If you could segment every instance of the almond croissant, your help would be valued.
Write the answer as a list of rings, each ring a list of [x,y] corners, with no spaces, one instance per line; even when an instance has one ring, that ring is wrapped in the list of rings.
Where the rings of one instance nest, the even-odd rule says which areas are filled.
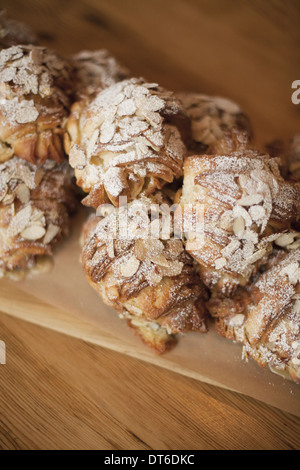
[[[212,154],[224,152],[224,146],[227,150],[234,151],[236,146],[235,139],[244,139],[245,148],[251,142],[252,136],[252,127],[249,119],[239,106],[235,103],[229,100],[224,98],[192,93],[179,93],[177,95],[181,101],[192,123],[192,137],[193,141],[190,146],[190,151],[194,154],[204,153]],[[237,131],[233,139],[229,136],[234,128]]]
[[[291,249],[289,253],[280,250],[272,260],[269,268],[264,274],[260,275],[254,284],[248,289],[240,288],[234,297],[230,299],[220,296],[211,300],[208,304],[210,312],[217,320],[217,331],[226,338],[243,343],[245,357],[250,357],[257,361],[260,366],[265,367],[269,366],[273,372],[292,378],[296,382],[300,383],[300,250],[298,242],[298,248]]]
[[[71,172],[67,164],[57,165],[53,162],[48,161],[42,166],[36,167],[21,159],[15,157],[0,165],[0,276],[17,271],[24,271],[34,267],[41,256],[52,255],[54,248],[59,241],[69,233],[70,216],[75,210],[77,202],[75,198]]]
[[[174,344],[176,333],[192,331],[206,332],[206,312],[203,301],[207,299],[206,291],[195,271],[192,259],[184,250],[181,240],[170,238],[170,219],[168,221],[165,234],[159,236],[162,225],[162,211],[170,209],[159,192],[151,200],[144,198],[129,205],[114,210],[104,219],[92,217],[85,228],[83,238],[82,263],[89,281],[105,303],[119,312],[147,345],[153,348],[159,353],[163,353]]]
[[[63,139],[64,132],[62,127],[63,121],[68,115],[70,104],[69,94],[71,93],[70,82],[70,67],[67,62],[61,59],[54,53],[43,48],[32,46],[15,46],[8,49],[3,49],[0,53],[0,162],[5,161],[15,155],[33,164],[42,163],[49,159],[59,163],[64,160]]]
[[[272,253],[275,241],[279,246],[293,245],[295,236],[292,231],[292,224],[296,222],[300,215],[300,189],[298,185],[287,182],[281,177],[277,161],[250,150],[244,153],[235,153],[225,156],[197,156],[187,158],[185,163],[183,191],[181,201],[183,224],[187,225],[196,218],[198,223],[183,229],[187,237],[186,250],[200,265],[200,274],[206,285],[214,292],[221,292],[226,295],[231,296],[238,286],[245,286],[266,262]]]
[[[82,100],[74,105],[66,127],[65,147],[70,159],[70,164],[75,170],[78,185],[90,195],[83,201],[87,206],[96,207],[109,201],[118,206],[120,197],[126,196],[130,202],[141,194],[148,195],[182,175],[184,158],[186,154],[185,140],[189,134],[190,123],[178,100],[173,95],[154,84],[149,84],[140,79],[131,79],[116,84],[98,94],[92,101]]]

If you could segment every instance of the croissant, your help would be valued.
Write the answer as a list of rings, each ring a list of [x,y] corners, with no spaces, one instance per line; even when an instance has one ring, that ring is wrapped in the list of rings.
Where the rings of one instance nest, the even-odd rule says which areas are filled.
[[[118,206],[120,197],[127,197],[130,202],[141,194],[149,195],[182,175],[184,158],[186,154],[185,140],[189,134],[190,122],[179,103],[172,94],[154,84],[149,84],[140,79],[132,79],[118,83],[103,91],[93,101],[85,100],[78,102],[74,105],[66,126],[65,147],[70,159],[70,164],[75,170],[78,185],[89,194],[83,204],[96,208],[102,204],[110,201],[114,206]]]
[[[71,58],[71,62],[75,73],[75,95],[78,100],[95,97],[97,93],[129,77],[129,72],[126,68],[119,64],[115,58],[111,56],[107,50],[102,49],[95,51],[82,51]]]
[[[300,250],[298,242],[298,248],[291,249],[289,253],[282,251],[277,252],[266,272],[260,275],[256,281],[249,289],[240,288],[234,297],[230,299],[220,296],[211,300],[208,304],[208,308],[213,316],[217,318],[217,332],[228,339],[244,343],[244,357],[250,357],[257,361],[260,366],[269,367],[274,372],[290,378],[300,384]]]
[[[75,211],[77,203],[74,191],[71,171],[66,164],[57,165],[49,160],[42,166],[35,166],[17,157],[13,157],[5,163],[0,164],[0,277],[9,273],[20,272],[33,268],[42,256],[52,256],[54,248],[61,239],[68,235],[70,223],[70,215]]]
[[[206,291],[195,271],[193,261],[185,251],[181,240],[172,238],[172,223],[169,218],[164,234],[162,214],[166,210],[168,214],[169,206],[160,192],[150,199],[143,198],[130,204],[114,210],[102,220],[98,217],[92,216],[83,232],[82,264],[90,283],[107,305],[116,309],[147,345],[161,354],[173,346],[176,340],[175,335],[181,332],[195,331],[203,333],[207,331],[204,301],[208,299]]]
[[[63,120],[67,117],[70,104],[69,96],[71,92],[70,77],[71,70],[67,62],[61,59],[52,52],[40,47],[30,46],[16,46],[0,51],[0,162],[5,161],[15,155],[26,160],[31,163],[43,163],[48,159],[53,160],[58,163],[64,161],[63,139],[64,131],[62,127]]]
[[[300,186],[287,182],[281,177],[277,160],[250,150],[244,153],[235,153],[225,156],[195,156],[186,158],[184,173],[184,183],[177,222],[187,237],[186,246],[187,251],[200,265],[200,274],[205,284],[214,292],[221,292],[225,295],[231,296],[239,286],[246,286],[268,260],[274,249],[274,243],[281,246],[293,245],[292,226],[300,217]]]
[[[190,149],[193,154],[198,153],[218,154],[227,151],[235,151],[236,148],[235,139],[243,139],[245,147],[251,142],[252,136],[252,127],[248,117],[237,104],[225,98],[209,96],[195,93],[180,93],[176,95],[181,101],[192,123],[192,137],[193,141],[190,145]],[[234,128],[237,131],[232,140],[231,132]]]
[[[8,18],[6,13],[3,9],[0,12],[0,49],[9,47],[20,44],[35,44],[37,39],[35,35],[31,29],[26,25],[22,23],[12,19]]]

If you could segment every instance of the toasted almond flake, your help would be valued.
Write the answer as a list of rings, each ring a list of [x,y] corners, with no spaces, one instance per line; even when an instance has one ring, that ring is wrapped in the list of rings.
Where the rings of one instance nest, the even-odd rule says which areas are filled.
[[[234,220],[233,227],[233,231],[236,236],[240,235],[241,234],[245,231],[246,225],[245,221],[243,217],[238,217],[238,218]]]
[[[140,266],[140,261],[134,256],[132,256],[126,263],[121,266],[120,271],[122,276],[126,278],[130,278],[136,274]]]
[[[293,233],[287,233],[279,237],[275,242],[276,245],[280,247],[286,247],[294,242],[294,240],[297,235],[297,233]]]
[[[156,273],[153,268],[153,270],[148,271],[146,274],[146,278],[150,285],[155,287],[155,286],[159,285],[162,280],[163,277],[161,273]]]
[[[184,265],[185,264],[179,261],[173,261],[172,263],[171,261],[168,267],[159,267],[159,269],[163,277],[165,276],[169,277],[173,277],[180,276],[182,272]]]
[[[28,226],[32,213],[32,209],[31,205],[28,205],[20,211],[13,217],[9,226],[8,233],[12,236],[18,235],[20,233]]]
[[[151,260],[154,264],[157,264],[159,266],[168,268],[170,265],[170,261],[168,261],[163,255],[159,255],[157,256],[153,256]]]
[[[89,158],[91,157],[94,151],[95,146],[98,140],[100,132],[99,129],[96,129],[96,130],[92,136],[89,142],[87,149],[87,154]]]
[[[262,259],[267,253],[268,252],[264,249],[262,249],[258,251],[251,256],[247,258],[246,259],[247,263],[252,264],[253,264]]]
[[[76,169],[76,168],[80,168],[85,166],[86,162],[86,158],[85,154],[80,148],[78,145],[74,145],[71,150],[69,156],[71,166]]]
[[[60,232],[60,228],[58,226],[51,224],[50,224],[48,228],[45,236],[43,242],[45,245],[50,244],[53,240],[58,234]]]
[[[255,195],[245,196],[241,199],[237,201],[237,204],[242,206],[249,207],[253,205],[257,205],[263,202],[263,197],[261,194],[257,194]]]
[[[17,186],[16,191],[16,195],[22,204],[28,204],[30,200],[30,191],[28,187],[24,184],[20,184],[22,185]]]
[[[32,225],[21,232],[21,236],[26,240],[35,241],[39,240],[45,236],[46,232],[45,228],[39,225]]]
[[[146,261],[150,262],[155,259],[163,253],[164,249],[164,245],[160,240],[152,239],[149,239],[145,240],[137,240],[136,244],[135,245],[135,255],[139,261]]]
[[[215,265],[216,270],[220,270],[224,268],[227,264],[227,259],[225,258],[218,258],[220,259],[216,260]]]

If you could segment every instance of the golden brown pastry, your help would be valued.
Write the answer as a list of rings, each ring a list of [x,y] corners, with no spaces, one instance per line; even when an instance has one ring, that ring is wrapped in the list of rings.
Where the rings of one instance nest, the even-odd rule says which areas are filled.
[[[220,296],[211,300],[208,305],[211,314],[217,318],[217,331],[224,337],[244,344],[244,356],[253,358],[262,367],[269,367],[274,372],[291,378],[300,384],[300,250],[298,242],[298,248],[291,249],[289,253],[283,252],[278,252],[270,264],[270,268],[265,273],[261,275],[249,289],[241,288],[231,300]]]
[[[6,161],[14,155],[24,159],[31,163],[43,163],[48,159],[61,163],[64,159],[63,140],[64,132],[62,128],[63,120],[67,117],[70,104],[68,94],[70,90],[70,69],[68,64],[53,53],[43,48],[32,46],[15,46],[8,49],[3,49],[0,53],[0,162]]]
[[[187,92],[177,94],[181,101],[192,123],[192,137],[193,141],[190,146],[191,152],[196,153],[220,154],[226,150],[233,151],[237,148],[236,139],[243,140],[245,147],[250,143],[252,136],[252,131],[251,124],[249,119],[238,105],[228,99]],[[232,137],[231,133],[233,129],[236,131]]]
[[[128,70],[120,64],[117,61],[107,50],[101,49],[102,50],[90,51],[82,51],[71,58],[71,62],[75,73],[75,94],[78,101],[87,97],[95,97],[97,93],[129,77],[129,73]]]
[[[13,157],[5,163],[0,164],[0,277],[8,273],[23,271],[33,268],[41,256],[52,255],[55,245],[64,237],[68,235],[70,223],[70,215],[75,211],[76,203],[71,171],[66,164],[57,165],[49,160],[42,166],[35,166],[17,157]]]
[[[142,194],[148,195],[182,175],[183,161],[186,154],[186,148],[183,140],[189,135],[190,123],[179,103],[172,94],[154,84],[149,84],[140,79],[131,79],[116,84],[101,93],[92,101],[84,100],[75,104],[72,109],[72,113],[67,123],[65,143],[66,150],[70,157],[70,164],[75,170],[78,185],[89,195],[83,203],[96,208],[109,200],[117,207],[121,196],[127,197],[130,201]]]
[[[82,263],[89,281],[105,303],[119,312],[147,345],[153,348],[159,353],[163,353],[173,345],[176,333],[192,331],[206,332],[206,312],[203,301],[207,298],[206,291],[194,268],[193,261],[185,251],[181,240],[172,238],[172,217],[163,217],[163,213],[168,214],[169,206],[163,196],[159,193],[150,199],[144,198],[129,205],[114,210],[102,220],[94,216],[90,220],[84,230],[83,237]]]
[[[197,156],[187,158],[185,162],[183,190],[181,200],[181,209],[176,218],[180,221],[182,211],[184,225],[182,229],[187,238],[186,247],[187,251],[200,265],[200,274],[206,285],[214,292],[221,292],[226,295],[232,295],[238,286],[245,286],[267,261],[273,250],[274,242],[281,246],[293,245],[295,237],[287,234],[300,215],[300,187],[287,182],[281,177],[277,161],[271,158],[252,151],[243,153],[235,153],[225,156]]]
[[[36,37],[32,30],[26,25],[22,23],[12,19],[8,18],[6,13],[3,9],[0,12],[0,48],[7,48],[15,45],[22,44],[22,45],[29,44],[36,44]]]

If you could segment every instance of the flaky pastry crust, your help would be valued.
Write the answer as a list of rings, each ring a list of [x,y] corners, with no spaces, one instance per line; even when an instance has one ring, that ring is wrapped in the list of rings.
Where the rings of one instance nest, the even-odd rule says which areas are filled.
[[[68,235],[70,223],[70,215],[75,211],[77,202],[75,197],[71,171],[66,164],[57,165],[53,162],[48,161],[42,166],[37,167],[15,157],[4,163],[0,164],[0,276],[17,271],[25,271],[34,267],[40,257],[52,255],[54,248],[60,240]]]
[[[15,155],[31,163],[43,163],[48,159],[53,160],[58,163],[62,162],[65,157],[63,146],[63,138],[64,132],[62,126],[64,120],[68,115],[70,101],[68,96],[71,91],[70,78],[71,69],[67,62],[61,59],[54,53],[43,48],[32,46],[15,46],[0,52],[0,162],[5,161]]]
[[[200,94],[185,92],[187,93],[177,93],[191,121],[192,129],[192,141],[188,147],[192,154],[220,154],[227,151],[235,151],[241,142],[236,143],[236,139],[243,141],[245,147],[252,141],[252,127],[249,118],[242,110],[239,105],[228,99]],[[231,133],[234,129],[234,134]]]
[[[192,331],[206,332],[206,312],[203,301],[207,298],[207,293],[196,272],[191,258],[184,250],[181,240],[156,238],[149,238],[152,230],[157,230],[162,213],[156,207],[157,217],[151,224],[150,212],[151,204],[158,204],[162,196],[158,194],[151,200],[135,201],[129,207],[127,212],[126,208],[115,209],[111,214],[102,220],[93,217],[83,231],[82,263],[89,281],[105,303],[119,312],[129,323],[130,327],[135,329],[145,342],[159,353],[165,352],[174,342],[176,333]],[[116,227],[122,226],[122,220],[128,213],[128,226],[124,236],[115,233]]]
[[[221,296],[215,297],[207,304],[212,315],[217,319],[216,326],[219,334],[231,340],[240,342],[244,344],[244,357],[250,357],[257,361],[260,366],[269,367],[274,372],[290,378],[300,384],[300,248],[291,249],[289,253],[280,251],[275,255],[270,264],[270,268],[256,280],[249,289],[241,288],[232,299],[225,298]]]
[[[70,159],[71,166],[75,169],[78,185],[89,194],[84,203],[95,208],[108,201],[118,206],[120,197],[127,197],[130,202],[141,194],[148,195],[182,175],[183,161],[186,154],[186,148],[183,141],[189,133],[190,123],[179,103],[172,95],[155,84],[147,84],[143,79],[131,79],[119,83],[102,92],[92,101],[84,100],[75,104],[66,127],[65,147]]]

